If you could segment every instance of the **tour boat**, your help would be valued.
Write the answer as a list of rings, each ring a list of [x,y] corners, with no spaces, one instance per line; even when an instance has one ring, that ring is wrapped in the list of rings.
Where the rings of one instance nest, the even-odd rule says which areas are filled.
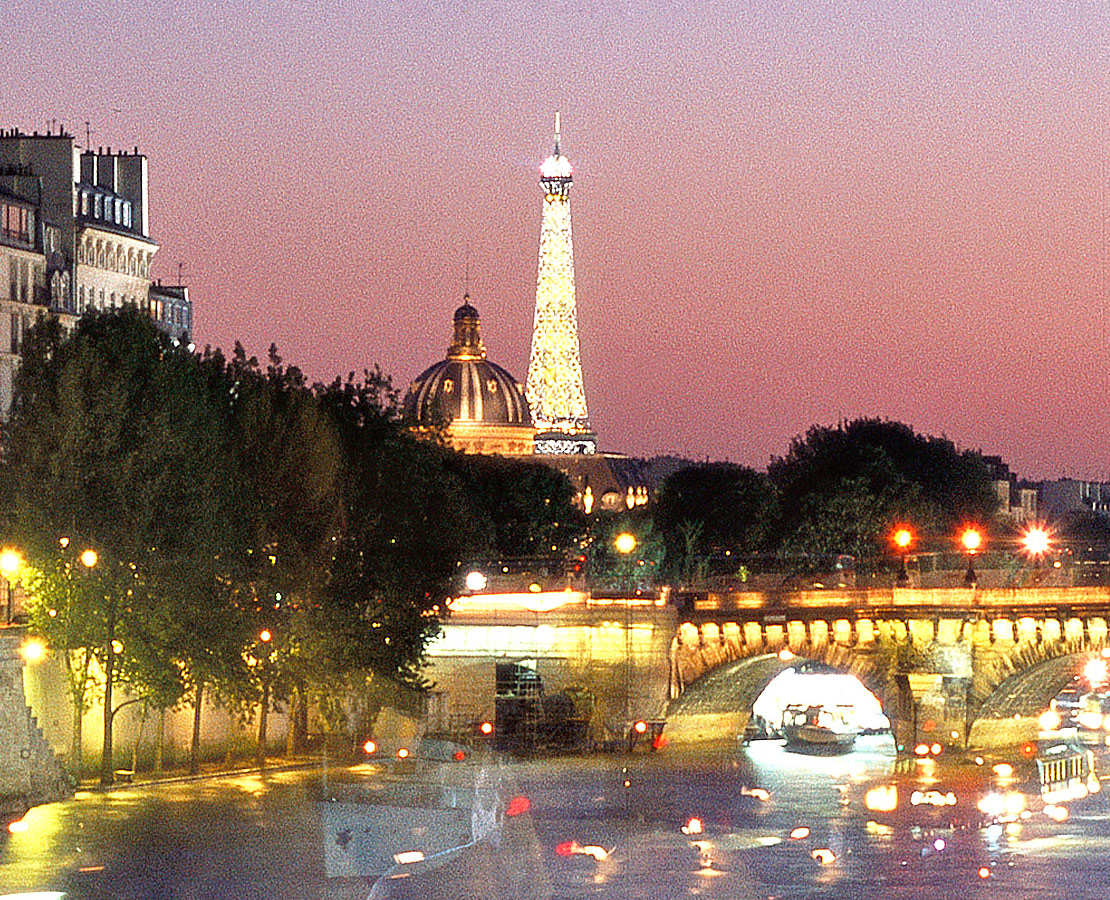
[[[784,709],[782,729],[788,744],[800,746],[838,748],[849,748],[862,730],[846,718],[845,711],[851,707],[793,704]]]

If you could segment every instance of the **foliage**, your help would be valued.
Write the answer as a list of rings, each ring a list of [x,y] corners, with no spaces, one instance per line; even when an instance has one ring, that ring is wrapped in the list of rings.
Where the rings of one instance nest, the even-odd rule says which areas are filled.
[[[351,378],[318,388],[317,394],[337,431],[344,462],[340,489],[342,526],[334,542],[324,601],[317,611],[317,632],[330,638],[318,650],[336,673],[369,671],[408,683],[417,683],[425,645],[437,632],[461,559],[479,549],[487,549],[487,530],[469,502],[463,481],[445,466],[447,452],[434,444],[411,437],[400,425],[395,393],[380,372],[366,372],[360,382]]]
[[[664,552],[663,540],[656,530],[651,516],[643,508],[626,512],[597,514],[589,535],[587,553],[587,564],[592,584],[597,588],[622,591],[632,589],[649,589],[659,581]],[[625,533],[631,534],[635,540],[635,547],[630,553],[622,553],[617,550],[617,536]]]
[[[489,456],[466,455],[459,453],[446,457],[447,468],[462,478],[477,513],[490,522],[495,553],[502,558],[522,557],[567,556],[576,550],[585,526],[584,518],[574,505],[574,488],[564,473],[542,463]]]
[[[919,435],[904,424],[876,419],[858,419],[833,428],[814,426],[803,437],[795,438],[786,457],[773,459],[768,473],[779,492],[782,513],[775,536],[781,551],[790,554],[848,553],[865,559],[884,552],[887,536],[895,521],[908,521],[919,533],[950,534],[960,522],[992,519],[997,506],[989,471],[979,453],[959,450],[947,439]]]
[[[665,569],[669,576],[689,581],[695,577],[699,558],[727,553],[753,553],[765,549],[778,513],[776,489],[767,475],[728,462],[689,466],[673,474],[664,483],[655,502],[655,524],[663,539],[666,550]]]
[[[67,654],[82,646],[97,659],[104,674],[105,728],[103,774],[111,775],[112,689],[119,678],[167,703],[180,685],[171,668],[174,659],[188,658],[190,649],[226,660],[236,658],[224,606],[218,602],[212,579],[234,556],[235,527],[225,498],[235,494],[225,417],[211,401],[211,379],[196,357],[171,343],[144,314],[131,309],[83,316],[68,340],[49,319],[31,331],[17,381],[4,462],[4,493],[15,534],[30,564],[51,578],[80,578],[81,603],[67,606],[68,633],[62,645]],[[100,562],[83,574],[70,554],[87,547],[96,550]],[[170,627],[190,620],[209,626],[203,637],[193,629]],[[35,621],[50,628],[39,609]]]

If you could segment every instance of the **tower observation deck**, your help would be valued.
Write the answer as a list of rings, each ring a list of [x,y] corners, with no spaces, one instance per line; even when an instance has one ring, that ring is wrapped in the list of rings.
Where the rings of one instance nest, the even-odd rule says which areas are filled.
[[[535,453],[558,454],[596,453],[596,436],[589,424],[581,367],[577,321],[570,206],[569,199],[573,170],[569,160],[561,154],[560,119],[556,112],[554,153],[543,162],[540,169],[540,180],[544,193],[533,337],[525,390],[536,431]]]

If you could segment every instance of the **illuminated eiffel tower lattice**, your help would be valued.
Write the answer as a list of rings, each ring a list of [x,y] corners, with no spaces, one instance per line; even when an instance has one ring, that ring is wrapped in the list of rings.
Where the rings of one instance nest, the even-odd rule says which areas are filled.
[[[560,117],[556,112],[554,153],[541,164],[540,180],[544,193],[533,337],[525,391],[537,432],[535,447],[537,453],[558,454],[595,453],[597,439],[590,426],[583,383],[578,336],[570,205],[570,191],[573,171],[569,160],[560,153]]]

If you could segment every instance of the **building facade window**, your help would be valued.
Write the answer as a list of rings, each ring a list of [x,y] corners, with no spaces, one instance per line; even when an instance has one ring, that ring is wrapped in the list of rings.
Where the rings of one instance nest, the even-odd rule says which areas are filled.
[[[0,225],[2,229],[4,238],[25,243],[31,243],[31,236],[33,220],[33,215],[29,209],[13,204],[0,204]]]

